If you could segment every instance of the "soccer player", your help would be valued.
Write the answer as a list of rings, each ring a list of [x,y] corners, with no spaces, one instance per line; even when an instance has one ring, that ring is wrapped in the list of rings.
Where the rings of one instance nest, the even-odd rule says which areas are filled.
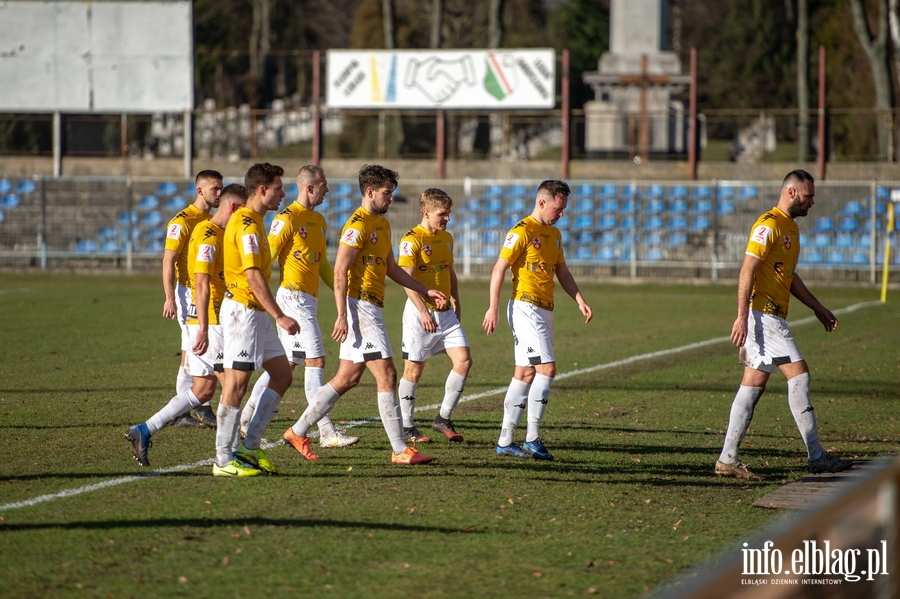
[[[249,196],[246,206],[237,211],[226,227],[223,243],[225,281],[227,290],[220,313],[224,339],[224,384],[217,414],[216,461],[212,468],[214,476],[233,477],[255,476],[263,472],[273,474],[277,472],[260,447],[261,436],[277,411],[282,397],[292,382],[292,372],[277,333],[266,313],[270,314],[279,326],[292,335],[300,332],[296,319],[284,314],[269,289],[271,257],[263,221],[266,211],[277,209],[283,196],[282,168],[268,163],[259,163],[252,166],[244,177]],[[241,404],[253,372],[262,367],[270,377],[267,388],[261,395],[255,412],[249,424],[244,442],[236,449]]]
[[[333,273],[326,254],[326,222],[323,216],[314,209],[323,202],[329,189],[324,170],[317,166],[308,165],[301,168],[297,176],[298,198],[275,218],[269,231],[268,240],[273,259],[278,258],[281,268],[281,283],[276,295],[276,301],[283,311],[297,320],[300,325],[300,333],[291,336],[279,327],[278,332],[292,369],[298,364],[304,364],[304,383],[306,399],[309,403],[323,383],[325,356],[322,334],[317,320],[319,277],[331,289],[333,285]],[[318,422],[320,447],[347,447],[359,441],[358,437],[350,436],[336,430],[330,418],[326,415]],[[258,399],[268,384],[269,376],[264,372],[257,380],[242,414],[241,427],[245,429],[258,403]]]
[[[191,410],[208,404],[216,389],[217,378],[221,383],[223,340],[218,318],[222,301],[225,295],[224,264],[222,246],[224,230],[232,214],[247,202],[247,192],[243,185],[232,184],[223,189],[218,199],[218,208],[211,218],[197,224],[191,235],[187,251],[188,260],[187,269],[193,281],[193,302],[187,309],[186,327],[193,346],[186,356],[184,370],[192,376],[192,388],[175,395],[164,407],[145,422],[129,428],[125,435],[131,444],[134,457],[141,466],[149,466],[148,452],[151,445],[150,437]]]
[[[808,452],[808,466],[811,473],[838,472],[852,467],[852,461],[840,459],[826,452],[820,444],[814,409],[810,402],[810,376],[807,364],[796,345],[786,319],[791,294],[813,311],[828,333],[837,328],[838,321],[832,312],[825,308],[807,288],[796,271],[800,248],[800,236],[796,218],[806,216],[814,203],[815,189],[813,176],[803,170],[793,170],[783,181],[777,205],[759,217],[752,228],[739,276],[737,296],[738,312],[732,328],[731,340],[739,349],[740,362],[744,367],[742,380],[732,404],[728,427],[723,448],[715,466],[715,474],[747,480],[762,480],[738,459],[738,448],[750,424],[754,410],[772,373],[779,369],[787,377],[789,406]]]
[[[358,384],[364,371],[368,368],[376,380],[379,413],[392,447],[392,464],[417,464],[429,462],[433,458],[423,455],[405,443],[396,389],[396,372],[392,359],[392,352],[382,313],[386,275],[399,284],[427,297],[441,310],[448,300],[442,292],[425,287],[397,265],[392,248],[390,224],[384,217],[393,200],[393,192],[397,186],[397,173],[380,165],[364,165],[359,172],[359,188],[362,195],[361,204],[343,228],[334,267],[334,291],[337,313],[332,338],[341,343],[339,368],[334,378],[320,388],[310,404],[295,424],[284,433],[283,439],[308,460],[320,458],[311,451],[307,434],[309,429],[331,410],[339,397]]]
[[[194,378],[184,370],[186,355],[194,343],[186,329],[186,317],[187,309],[191,304],[191,290],[192,282],[187,269],[187,253],[192,231],[197,224],[208,219],[211,210],[219,205],[219,196],[222,190],[223,179],[221,174],[213,170],[203,170],[195,177],[196,197],[194,202],[182,210],[168,223],[162,265],[162,274],[165,297],[163,317],[177,320],[181,328],[181,360],[176,381],[176,393],[181,394],[192,388]],[[215,428],[216,420],[209,406],[205,405],[195,410],[196,419],[186,413],[173,424],[177,426],[202,426],[206,428]]]
[[[494,452],[498,455],[550,460],[554,458],[541,441],[539,428],[548,400],[551,384],[556,373],[553,344],[554,274],[567,294],[575,300],[587,324],[592,320],[592,309],[585,301],[565,261],[560,232],[554,225],[562,215],[567,205],[570,188],[564,181],[546,180],[538,186],[533,212],[513,227],[507,234],[498,259],[493,268],[490,283],[490,306],[484,317],[483,326],[487,334],[492,334],[498,325],[500,294],[506,271],[512,269],[513,293],[507,307],[507,317],[514,339],[515,370],[504,401],[504,412],[501,433]],[[515,429],[527,404],[527,430],[524,444],[520,446],[514,442]]]
[[[426,360],[434,354],[444,353],[451,359],[452,367],[445,384],[445,392],[439,413],[432,423],[431,428],[441,433],[450,441],[463,442],[463,436],[456,432],[450,417],[465,387],[467,375],[472,363],[468,341],[460,323],[461,306],[459,297],[457,277],[453,267],[453,238],[446,230],[452,207],[452,199],[441,189],[429,188],[421,193],[420,206],[423,215],[421,223],[407,232],[401,240],[398,263],[401,268],[426,286],[439,290],[454,301],[439,310],[433,301],[410,289],[406,290],[408,297],[403,314],[402,346],[404,362],[404,372],[398,388],[405,437],[408,442],[429,442],[430,438],[422,434],[415,425],[413,417],[418,383],[424,370]]]

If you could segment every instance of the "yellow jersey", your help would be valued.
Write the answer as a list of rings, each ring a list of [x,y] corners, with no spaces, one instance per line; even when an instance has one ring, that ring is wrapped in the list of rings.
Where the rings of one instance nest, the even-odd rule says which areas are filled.
[[[367,301],[381,307],[384,300],[387,259],[392,250],[390,223],[380,215],[372,215],[360,206],[352,215],[342,230],[340,244],[360,250],[348,273],[348,281],[347,296]]]
[[[746,254],[759,258],[764,262],[756,272],[750,299],[751,308],[783,318],[787,317],[792,280],[795,273],[800,251],[800,239],[798,225],[793,219],[776,207],[759,217],[752,229],[747,247]]]
[[[224,259],[222,248],[223,229],[209,220],[196,225],[190,239],[188,253],[188,270],[196,289],[196,274],[200,273],[209,275],[210,279],[209,286],[210,290],[208,310],[208,324],[213,325],[219,324],[218,318],[222,301],[226,291],[224,269]],[[189,309],[186,324],[198,324],[195,292],[192,303]]]
[[[305,207],[297,202],[293,202],[283,210],[272,222],[268,235],[268,239],[273,261],[277,256],[281,269],[281,279],[280,286],[289,290],[303,292],[316,297],[318,293],[320,274],[319,270],[320,262],[327,260],[326,251],[326,237],[327,227],[325,219],[320,213]]]
[[[499,256],[509,262],[511,266],[513,288],[512,299],[527,302],[552,311],[554,307],[555,274],[557,265],[565,262],[560,231],[553,225],[541,225],[533,216],[528,216],[515,225],[507,234]]]
[[[246,206],[240,208],[233,213],[226,227],[223,240],[224,270],[227,291],[226,295],[253,310],[264,311],[263,307],[259,304],[247,280],[245,271],[250,268],[260,268],[268,285],[270,278],[270,270],[271,256],[262,216]]]
[[[197,224],[209,219],[210,215],[191,204],[186,207],[168,222],[165,243],[165,249],[175,251],[178,255],[176,262],[176,281],[188,289],[192,288],[193,282],[188,270],[188,245],[193,230]]]
[[[406,233],[401,240],[398,261],[398,266],[414,268],[414,278],[428,287],[440,291],[449,297],[451,288],[451,269],[454,262],[453,249],[453,238],[449,232],[440,230],[430,233],[419,224]],[[421,296],[428,310],[438,310],[436,304],[426,296]],[[448,301],[443,311],[451,310],[452,306]]]

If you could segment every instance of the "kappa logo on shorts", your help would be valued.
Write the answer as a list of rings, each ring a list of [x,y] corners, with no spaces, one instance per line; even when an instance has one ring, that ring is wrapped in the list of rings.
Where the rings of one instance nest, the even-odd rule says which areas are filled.
[[[296,349],[300,349],[301,348],[301,344],[299,342],[295,342],[293,347]]]
[[[526,351],[526,353],[534,353],[534,351],[532,347],[528,347]]]
[[[238,357],[240,357],[244,358],[249,357],[249,353],[245,350],[241,350],[241,351],[238,355]]]
[[[375,347],[371,342],[367,342],[365,348],[366,349],[374,349]]]

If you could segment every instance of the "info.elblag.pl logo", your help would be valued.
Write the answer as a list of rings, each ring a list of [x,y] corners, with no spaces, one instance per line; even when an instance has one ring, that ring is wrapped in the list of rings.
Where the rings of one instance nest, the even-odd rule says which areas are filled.
[[[749,548],[749,543],[743,543],[743,565],[742,576],[761,576],[832,577],[841,576],[843,580],[831,578],[827,579],[806,578],[798,579],[742,579],[742,584],[769,584],[768,580],[780,584],[839,584],[844,581],[855,582],[864,578],[869,581],[875,580],[876,576],[888,575],[887,542],[882,540],[879,547],[863,549],[853,548],[845,549],[833,548],[828,540],[821,542],[806,540],[801,548],[794,549],[787,560],[781,550],[774,547],[773,541],[766,541],[761,549]]]

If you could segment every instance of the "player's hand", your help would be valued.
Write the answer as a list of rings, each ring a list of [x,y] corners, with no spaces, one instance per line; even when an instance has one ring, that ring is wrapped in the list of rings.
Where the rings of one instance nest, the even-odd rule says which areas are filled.
[[[195,355],[201,356],[206,353],[209,347],[208,336],[208,330],[200,328],[198,331],[195,342],[192,348],[192,350]]]
[[[175,300],[173,297],[172,299],[168,299],[164,302],[163,313],[164,318],[172,319],[176,319],[177,315]]]
[[[585,303],[579,304],[579,309],[586,319],[585,324],[589,323],[592,319],[592,310],[590,306]]]
[[[295,319],[286,315],[282,315],[282,316],[276,319],[276,323],[290,335],[294,335],[300,332],[300,327]]]
[[[488,310],[485,315],[483,322],[483,327],[487,335],[491,334],[495,331],[499,318],[497,310],[489,309]]]
[[[737,347],[743,347],[747,337],[747,318],[739,316],[734,322],[731,334],[731,342]]]
[[[435,320],[430,312],[426,310],[420,314],[420,321],[423,328],[426,332],[430,333],[434,333],[437,329]]]
[[[816,316],[822,323],[827,332],[832,332],[838,327],[838,320],[832,312],[824,308],[820,312],[816,312]]]
[[[346,339],[348,335],[348,326],[346,316],[338,316],[335,323],[332,335],[332,339],[342,344]]]
[[[443,309],[446,305],[448,300],[446,296],[441,292],[433,289],[429,289],[427,296],[434,302],[438,309]]]

